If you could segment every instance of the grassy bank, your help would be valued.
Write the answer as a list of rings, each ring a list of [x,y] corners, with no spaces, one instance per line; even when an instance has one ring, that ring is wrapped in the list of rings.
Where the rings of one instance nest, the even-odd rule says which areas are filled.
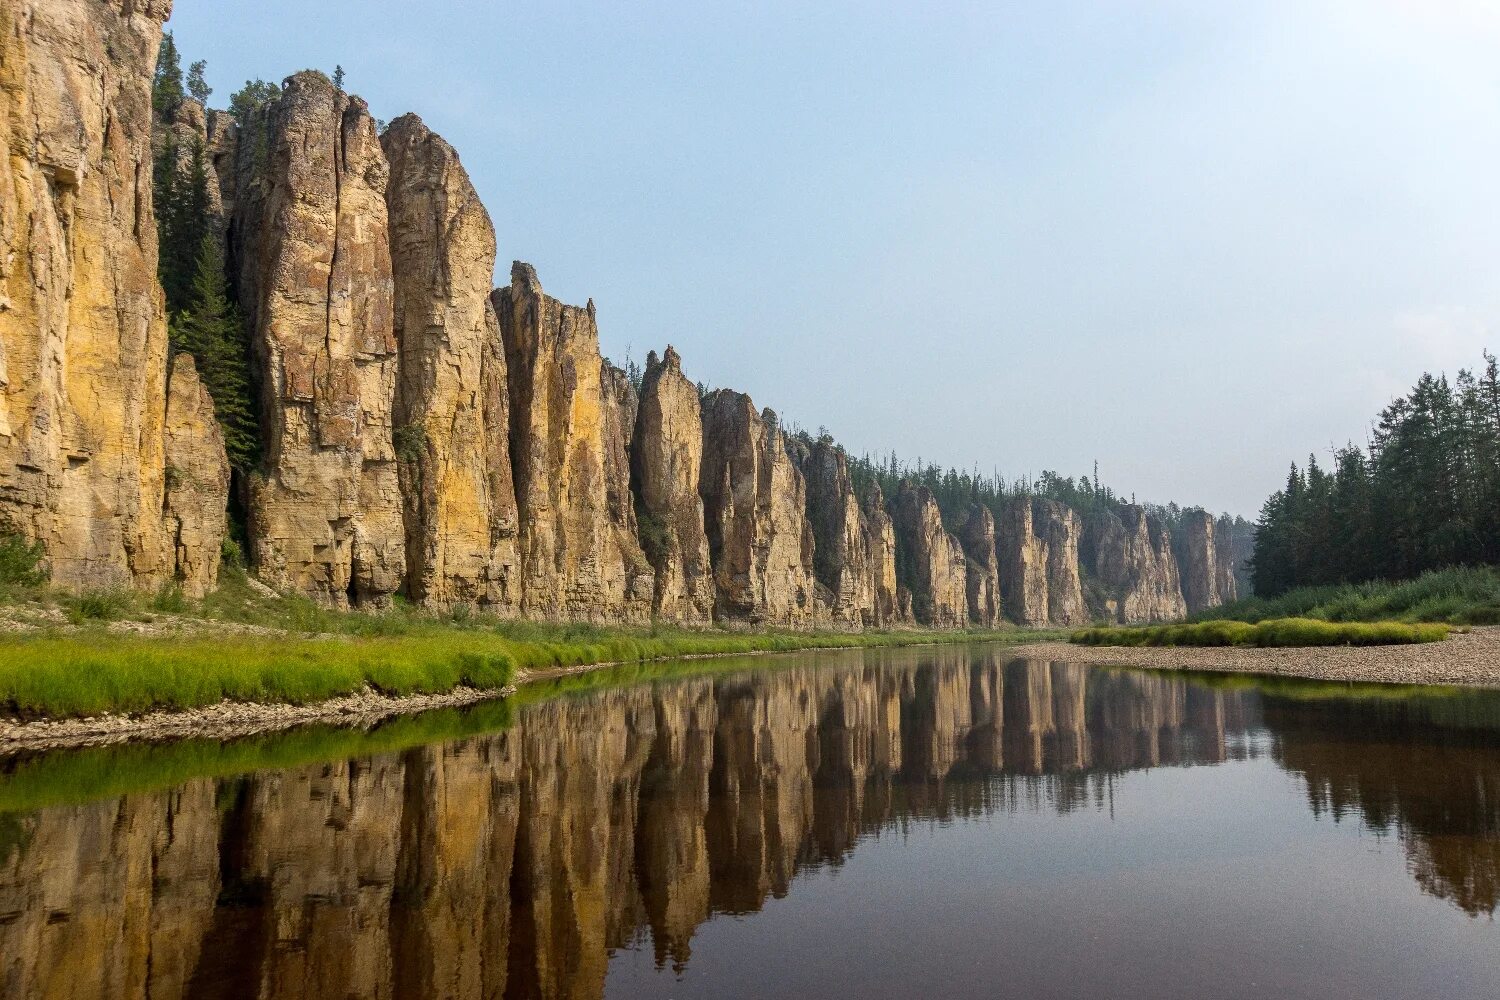
[[[1450,629],[1444,624],[1413,624],[1397,622],[1330,622],[1304,618],[1278,618],[1252,623],[1230,620],[1220,620],[1140,627],[1094,627],[1073,632],[1069,640],[1075,644],[1096,646],[1156,647],[1196,646],[1281,647],[1394,645],[1442,641]]]
[[[336,612],[297,597],[260,592],[240,573],[230,571],[219,591],[200,602],[187,602],[171,591],[149,597],[126,593],[60,594],[34,584],[0,593],[6,616],[32,630],[0,636],[0,714],[23,718],[55,718],[193,708],[225,701],[308,704],[370,688],[388,695],[446,692],[460,685],[494,690],[513,681],[520,672],[603,663],[635,663],[674,657],[957,642],[1022,636],[1017,632],[936,632],[824,633],[699,631],[662,627],[611,627],[502,620],[462,610],[439,615],[398,603],[382,612]],[[269,635],[216,627],[222,623],[277,630]],[[113,623],[137,623],[143,635],[125,631]]]
[[[1294,617],[1336,622],[1446,622],[1452,624],[1500,624],[1500,567],[1458,567],[1430,572],[1408,581],[1376,581],[1359,584],[1299,588],[1273,598],[1252,597],[1208,610],[1190,620],[1230,619],[1254,623],[1270,619]]]

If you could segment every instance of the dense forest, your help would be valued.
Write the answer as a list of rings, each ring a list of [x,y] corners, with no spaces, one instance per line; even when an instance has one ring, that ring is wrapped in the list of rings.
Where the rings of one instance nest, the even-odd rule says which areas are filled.
[[[1495,356],[1485,351],[1480,372],[1461,370],[1454,379],[1425,373],[1409,394],[1394,401],[1378,416],[1366,449],[1351,444],[1335,451],[1327,470],[1311,455],[1304,469],[1292,465],[1285,487],[1271,496],[1262,508],[1253,562],[1255,593],[1271,596],[1302,586],[1411,578],[1429,570],[1458,565],[1500,564],[1500,374]]]

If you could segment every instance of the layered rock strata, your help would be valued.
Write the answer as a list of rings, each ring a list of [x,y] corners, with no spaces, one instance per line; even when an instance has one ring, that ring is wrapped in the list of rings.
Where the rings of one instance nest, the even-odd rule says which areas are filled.
[[[758,412],[749,396],[726,389],[711,393],[703,402],[703,462],[700,483],[716,591],[716,613],[722,621],[808,627],[824,616],[815,598],[814,535],[806,514],[805,482],[789,455],[773,411]]]
[[[511,473],[508,378],[498,322],[489,297],[497,250],[494,228],[453,148],[412,114],[393,121],[380,141],[391,170],[387,191],[394,298],[394,336],[400,350],[393,434],[404,504],[407,593],[416,602],[443,607],[462,602],[509,614],[521,608],[517,507]]]
[[[967,575],[963,549],[959,541],[944,529],[937,503],[926,487],[904,484],[892,506],[900,556],[909,583],[913,616],[918,624],[936,628],[959,628],[968,624]]]
[[[822,439],[809,445],[799,464],[807,485],[808,513],[814,536],[814,571],[819,584],[825,588],[832,621],[839,627],[872,628],[890,624],[894,610],[894,535],[887,539],[889,518],[881,525],[872,524],[855,494],[844,452]],[[883,583],[889,595],[883,603],[880,596]],[[884,579],[887,560],[890,571],[889,580]]]
[[[1080,550],[1080,558],[1096,589],[1099,605],[1092,609],[1096,615],[1121,623],[1171,621],[1185,616],[1186,610],[1169,532],[1156,516],[1134,505],[1123,508],[1119,514],[1102,510],[1087,520]]]
[[[164,431],[165,464],[163,518],[173,566],[173,576],[187,596],[199,599],[216,587],[227,523],[227,508],[230,484],[230,468],[220,429],[215,418],[212,399],[199,380],[191,355],[180,353],[174,357],[169,379]]]
[[[1083,598],[1078,548],[1082,530],[1081,518],[1075,511],[1060,502],[1049,500],[1035,500],[1035,531],[1046,551],[1048,620],[1052,625],[1065,626],[1084,624],[1090,619]]]
[[[251,324],[253,353],[262,383],[263,474],[250,480],[249,521],[252,562],[263,579],[338,606],[380,604],[403,583],[406,549],[401,496],[392,439],[398,361],[393,322],[393,284],[386,204],[389,169],[364,101],[336,89],[323,75],[308,70],[286,80],[280,97],[242,127],[255,140],[240,143],[235,259],[239,262],[239,301]]]
[[[999,622],[1001,609],[994,517],[988,507],[978,503],[970,504],[965,522],[958,535],[965,557],[966,581],[966,597],[970,622],[982,628],[991,628]]]
[[[1213,516],[1202,510],[1184,512],[1180,525],[1180,547],[1177,552],[1183,593],[1188,613],[1195,613],[1222,603],[1218,590],[1219,560],[1215,542],[1215,522]]]
[[[1007,616],[1016,624],[1032,627],[1044,626],[1049,622],[1048,591],[1048,563],[1046,547],[1034,531],[1034,513],[1031,498],[1022,496],[1014,499],[1004,508],[997,530],[998,577],[1001,591],[1002,606]]]
[[[510,447],[519,519],[522,610],[538,617],[639,622],[649,617],[653,586],[649,566],[636,538],[628,488],[622,490],[617,480],[629,461],[625,457],[625,420],[613,377],[606,384],[593,305],[568,306],[545,294],[532,266],[516,261],[509,286],[492,293],[505,349],[510,395]]]
[[[903,601],[897,573],[897,543],[894,522],[886,509],[882,492],[878,486],[872,485],[863,505],[863,511],[872,578],[872,594],[874,605],[873,625],[883,629],[912,623],[909,593]]]
[[[696,386],[683,375],[679,354],[669,345],[660,359],[653,351],[648,357],[638,406],[631,451],[633,480],[640,509],[638,521],[646,552],[655,570],[653,612],[660,618],[695,625],[711,624],[713,618],[715,586],[699,486],[703,459],[704,437],[699,395]]]

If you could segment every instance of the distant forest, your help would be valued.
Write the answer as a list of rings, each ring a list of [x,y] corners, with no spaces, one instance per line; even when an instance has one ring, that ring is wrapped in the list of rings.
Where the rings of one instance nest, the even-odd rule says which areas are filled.
[[[1305,469],[1292,465],[1285,487],[1267,500],[1261,512],[1252,568],[1255,592],[1270,597],[1301,586],[1412,578],[1428,570],[1457,565],[1500,564],[1500,383],[1496,357],[1484,351],[1481,371],[1461,370],[1453,380],[1425,373],[1408,395],[1393,401],[1378,417],[1366,449],[1350,444],[1333,452],[1331,469],[1325,469],[1310,455]]]

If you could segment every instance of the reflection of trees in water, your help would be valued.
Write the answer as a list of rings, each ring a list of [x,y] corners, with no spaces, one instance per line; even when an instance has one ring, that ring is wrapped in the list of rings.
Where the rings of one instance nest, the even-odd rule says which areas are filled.
[[[599,996],[612,949],[649,940],[659,964],[688,962],[693,934],[714,913],[747,913],[788,892],[800,871],[841,864],[863,839],[1005,811],[1107,809],[1123,774],[1139,768],[1216,763],[1256,755],[1265,744],[1258,694],[1166,676],[939,651],[847,657],[832,664],[624,688],[532,705],[509,732],[359,760],[286,770],[32,814],[0,862],[0,994],[202,997],[228,982],[238,997],[335,995],[496,997]],[[1366,739],[1368,720],[1272,699],[1267,717],[1280,763],[1306,776],[1315,809],[1360,812],[1401,831],[1418,881],[1475,913],[1493,906],[1495,857],[1467,838],[1496,834],[1494,757],[1410,744],[1411,719],[1384,744]]]
[[[1397,834],[1406,852],[1411,873],[1426,893],[1450,900],[1470,915],[1492,914],[1500,903],[1500,697],[1488,693],[1398,700],[1300,702],[1267,697],[1264,710],[1267,724],[1275,735],[1273,758],[1283,767],[1305,779],[1312,812],[1339,820],[1354,814],[1376,831]]]

